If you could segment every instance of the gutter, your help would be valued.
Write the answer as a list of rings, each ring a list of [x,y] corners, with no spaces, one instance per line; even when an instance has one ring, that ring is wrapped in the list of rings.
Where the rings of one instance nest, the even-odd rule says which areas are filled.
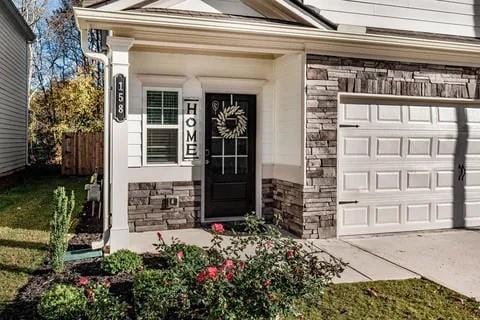
[[[102,240],[96,243],[92,243],[92,248],[94,249],[104,247],[107,245],[110,235],[109,231],[110,227],[110,167],[110,115],[109,111],[110,99],[110,63],[107,55],[91,51],[88,47],[88,29],[83,29],[79,28],[81,36],[81,47],[86,57],[100,62],[104,64],[104,148],[103,179],[103,233]]]

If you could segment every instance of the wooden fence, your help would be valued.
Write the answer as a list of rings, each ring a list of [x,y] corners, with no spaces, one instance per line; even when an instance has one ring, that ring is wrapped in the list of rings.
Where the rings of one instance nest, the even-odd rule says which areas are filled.
[[[62,141],[62,175],[77,175],[81,176],[86,175],[91,175],[97,171],[99,174],[103,174],[103,135],[102,131],[97,133],[70,133],[64,134]]]

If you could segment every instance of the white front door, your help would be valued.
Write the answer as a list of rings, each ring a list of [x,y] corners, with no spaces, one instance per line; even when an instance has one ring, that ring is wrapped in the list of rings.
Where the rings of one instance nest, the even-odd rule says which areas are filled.
[[[365,102],[353,100],[339,104],[338,153],[338,235],[347,235],[407,231],[472,226],[480,226],[480,106],[432,103],[428,104],[407,102],[401,103],[381,100]]]

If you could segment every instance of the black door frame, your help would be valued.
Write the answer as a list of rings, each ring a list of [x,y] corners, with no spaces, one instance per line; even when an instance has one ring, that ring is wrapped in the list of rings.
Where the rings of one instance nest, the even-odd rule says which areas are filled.
[[[257,135],[258,123],[257,119],[258,111],[258,93],[248,92],[235,92],[233,89],[231,92],[210,90],[208,91],[204,91],[203,97],[204,109],[202,114],[204,122],[202,127],[203,131],[203,149],[202,174],[202,192],[201,219],[201,223],[217,222],[224,221],[239,221],[244,220],[244,216],[220,217],[207,217],[207,191],[206,193],[207,185],[207,171],[205,151],[207,147],[207,108],[211,106],[207,106],[207,95],[237,95],[242,96],[242,95],[255,97],[254,102],[254,106],[253,119],[251,113],[249,121],[253,127],[253,139],[250,139],[249,144],[253,142],[253,148],[251,148],[251,157],[249,154],[249,167],[252,171],[253,176],[251,185],[253,190],[252,196],[253,208],[257,216],[260,214],[257,209],[258,209],[258,174],[257,162],[258,150],[258,139]]]

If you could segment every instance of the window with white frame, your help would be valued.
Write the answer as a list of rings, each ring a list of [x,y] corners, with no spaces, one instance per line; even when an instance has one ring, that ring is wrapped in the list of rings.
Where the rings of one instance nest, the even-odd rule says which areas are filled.
[[[181,89],[165,88],[145,88],[144,91],[144,153],[144,163],[147,165],[158,165],[175,164],[179,163],[179,154],[181,147],[179,140],[181,136],[180,129],[181,93]]]

